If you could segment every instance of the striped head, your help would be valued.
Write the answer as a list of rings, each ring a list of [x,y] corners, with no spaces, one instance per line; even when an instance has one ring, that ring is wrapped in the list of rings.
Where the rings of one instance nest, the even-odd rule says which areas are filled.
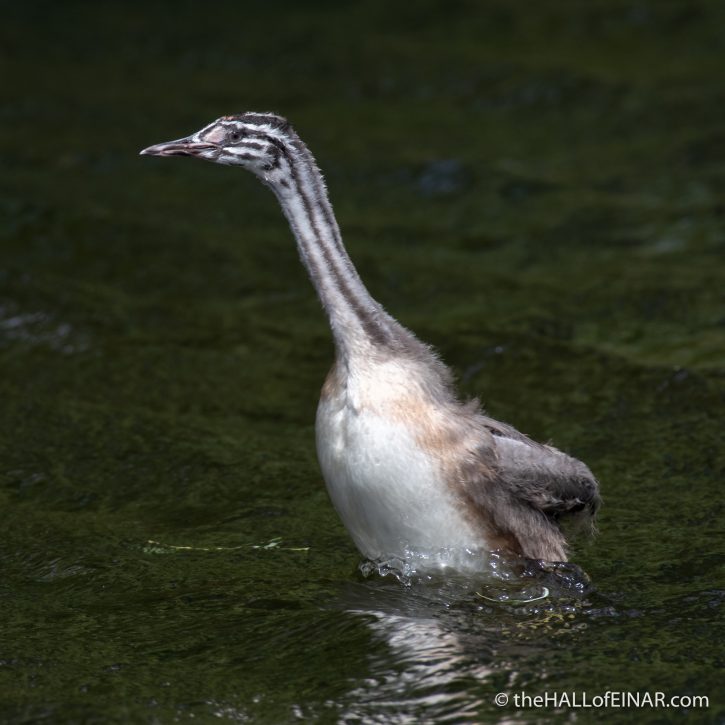
[[[141,151],[141,155],[170,156],[189,156],[226,165],[242,166],[268,181],[270,173],[280,167],[281,158],[286,158],[300,150],[301,143],[289,124],[284,118],[271,113],[255,113],[249,112],[240,115],[224,116],[187,137],[173,141],[157,144]]]

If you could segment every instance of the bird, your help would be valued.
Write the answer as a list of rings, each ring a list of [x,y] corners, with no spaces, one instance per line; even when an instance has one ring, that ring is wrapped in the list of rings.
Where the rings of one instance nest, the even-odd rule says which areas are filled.
[[[273,191],[296,239],[297,249],[326,314],[334,342],[334,363],[322,386],[316,417],[316,445],[319,464],[333,505],[362,556],[369,561],[404,561],[420,553],[428,568],[455,567],[456,558],[435,552],[473,552],[478,561],[491,552],[547,562],[567,562],[569,533],[576,530],[591,534],[601,500],[597,480],[585,464],[548,444],[538,443],[515,428],[489,417],[477,400],[462,401],[456,392],[452,373],[436,352],[390,315],[366,288],[344,246],[322,174],[308,148],[285,118],[266,111],[222,116],[189,136],[144,148],[140,154],[160,157],[183,156],[246,169]]]

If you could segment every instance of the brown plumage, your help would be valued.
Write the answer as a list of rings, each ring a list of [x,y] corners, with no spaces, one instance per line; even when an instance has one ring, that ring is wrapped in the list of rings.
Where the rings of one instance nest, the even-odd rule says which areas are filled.
[[[441,551],[477,552],[499,548],[534,559],[565,560],[567,555],[564,526],[568,520],[589,531],[600,502],[597,483],[587,466],[552,447],[534,442],[513,428],[485,416],[476,402],[463,404],[456,399],[449,371],[431,349],[395,320],[369,295],[345,250],[322,177],[310,152],[285,119],[273,114],[247,113],[223,117],[188,137],[148,148],[141,153],[160,156],[190,156],[248,169],[274,191],[295,236],[300,255],[329,318],[336,349],[336,361],[322,388],[316,426],[318,457],[332,501],[360,551],[370,559],[410,558],[424,551],[423,566],[449,565],[450,557],[435,554]]]

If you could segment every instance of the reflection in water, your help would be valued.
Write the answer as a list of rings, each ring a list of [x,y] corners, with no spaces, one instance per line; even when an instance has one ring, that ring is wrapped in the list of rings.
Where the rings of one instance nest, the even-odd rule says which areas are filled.
[[[434,722],[476,722],[486,710],[494,711],[500,722],[516,722],[513,711],[499,710],[492,704],[495,693],[515,688],[518,677],[516,662],[527,663],[526,671],[533,669],[530,660],[535,657],[539,673],[553,634],[575,631],[586,624],[576,624],[576,614],[589,604],[583,598],[590,590],[587,576],[572,564],[545,565],[537,562],[504,562],[496,557],[497,577],[427,576],[407,578],[401,588],[399,573],[392,577],[388,571],[347,586],[336,604],[352,614],[363,616],[374,639],[382,648],[371,647],[368,677],[355,683],[341,704],[340,720],[371,722],[420,722],[421,713]],[[360,568],[369,573],[369,564]],[[545,597],[536,594],[545,591]]]
[[[478,713],[483,703],[481,699],[460,684],[468,680],[485,681],[491,673],[490,667],[469,657],[458,633],[449,629],[441,622],[433,618],[408,617],[379,611],[370,611],[376,619],[369,623],[372,632],[387,644],[388,651],[384,657],[371,657],[371,666],[376,675],[367,679],[349,692],[349,703],[344,712],[343,720],[354,719],[371,720],[373,713],[389,722],[413,722],[423,712],[430,713],[438,723],[450,719],[470,719]]]

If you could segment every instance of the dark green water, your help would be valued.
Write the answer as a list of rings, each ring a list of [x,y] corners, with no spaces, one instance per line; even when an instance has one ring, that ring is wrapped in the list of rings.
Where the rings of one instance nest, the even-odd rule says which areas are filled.
[[[411,3],[2,3],[0,139],[0,721],[5,722],[446,722],[615,720],[723,722],[724,523],[721,496],[725,455],[725,4],[703,1],[426,2]],[[481,397],[491,414],[582,457],[600,478],[605,502],[595,542],[577,547],[573,560],[590,575],[593,589],[523,606],[482,601],[486,584],[459,582],[412,585],[357,573],[358,556],[328,501],[314,455],[313,423],[318,391],[333,355],[328,330],[273,196],[237,169],[137,157],[140,147],[186,134],[223,113],[272,109],[289,116],[322,165],[348,246],[372,292],[403,322],[440,349],[467,394]],[[590,698],[609,689],[709,696],[709,709],[601,710],[496,707],[495,693],[587,692]]]

